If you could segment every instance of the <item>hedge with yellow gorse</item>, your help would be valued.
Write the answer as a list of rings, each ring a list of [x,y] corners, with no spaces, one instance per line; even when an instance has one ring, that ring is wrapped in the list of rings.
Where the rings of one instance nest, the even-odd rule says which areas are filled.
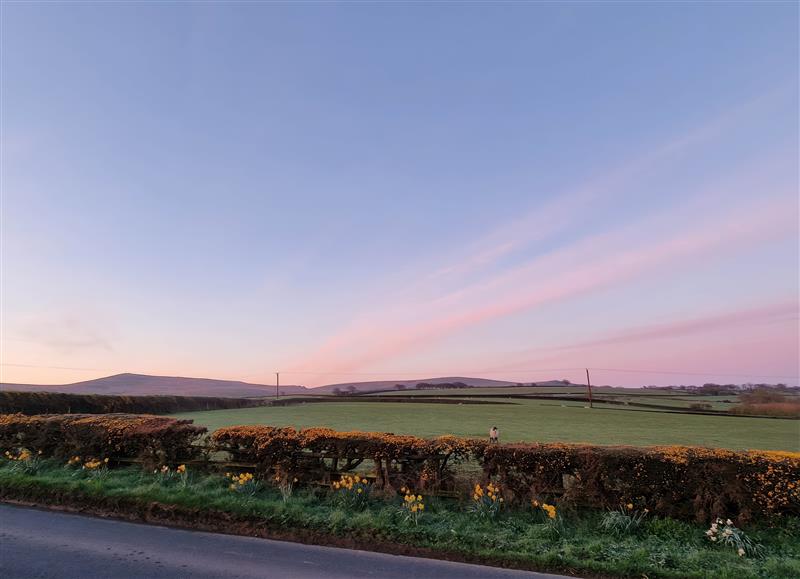
[[[84,414],[43,415],[1,414],[0,419],[0,449],[18,448],[35,449],[48,457],[66,458],[74,456],[99,456],[141,460],[149,467],[156,464],[185,462],[199,456],[203,450],[195,445],[199,437],[207,431],[204,427],[193,425],[191,421],[151,415],[111,414],[88,415]]]
[[[483,440],[446,436],[433,439],[373,432],[339,432],[324,428],[295,429],[264,426],[236,426],[218,429],[203,444],[217,459],[250,464],[258,478],[267,479],[273,472],[283,472],[304,482],[329,485],[344,473],[357,471],[369,473],[373,489],[391,494],[406,486],[428,494],[445,491],[459,492],[468,500],[474,485],[474,477],[466,485],[453,466],[467,461],[481,469],[480,481],[501,486],[507,505],[530,505],[532,500],[557,500],[560,507],[580,506],[613,508],[626,503],[659,515],[701,520],[719,516],[753,520],[800,513],[800,453],[730,450],[670,446],[642,448],[563,444],[489,444]],[[73,455],[135,457],[163,464],[185,462],[201,452],[197,444],[205,430],[188,422],[164,417],[127,415],[0,415],[0,450],[27,448],[49,456],[68,457]]]

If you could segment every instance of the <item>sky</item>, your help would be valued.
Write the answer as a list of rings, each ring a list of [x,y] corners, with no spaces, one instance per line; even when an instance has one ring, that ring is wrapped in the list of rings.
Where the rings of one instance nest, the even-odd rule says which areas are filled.
[[[588,366],[595,382],[620,385],[768,382],[798,383],[800,347],[798,157],[798,6],[795,2],[677,3],[2,3],[0,113],[2,382],[67,383],[123,372],[220,378],[266,383],[317,385],[342,381],[474,376],[519,381],[582,379]]]

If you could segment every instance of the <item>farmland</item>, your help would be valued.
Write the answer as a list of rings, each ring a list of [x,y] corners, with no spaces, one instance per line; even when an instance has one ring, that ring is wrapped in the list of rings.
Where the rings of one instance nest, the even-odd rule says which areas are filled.
[[[328,402],[304,403],[282,406],[181,413],[173,416],[193,419],[195,423],[212,429],[239,424],[263,424],[300,427],[322,426],[344,431],[355,430],[389,432],[427,437],[449,434],[470,437],[485,437],[492,424],[499,427],[502,441],[585,442],[596,444],[655,445],[695,445],[736,449],[759,449],[797,451],[800,447],[800,421],[790,420],[688,414],[598,403],[592,410],[579,401],[486,398],[482,390],[480,399],[498,401],[504,404],[454,404],[387,402]],[[682,401],[672,399],[671,404],[681,405]],[[429,391],[440,396],[443,391]],[[686,404],[698,397],[691,397]]]

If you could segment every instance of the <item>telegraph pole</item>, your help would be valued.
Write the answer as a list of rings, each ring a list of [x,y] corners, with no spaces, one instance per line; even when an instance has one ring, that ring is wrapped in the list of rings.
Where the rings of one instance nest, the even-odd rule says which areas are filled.
[[[589,372],[588,368],[586,368],[587,385],[588,391],[589,407],[593,409],[593,403],[591,385],[590,379]]]
[[[279,399],[280,394],[279,391],[279,372],[276,372],[276,399]]]

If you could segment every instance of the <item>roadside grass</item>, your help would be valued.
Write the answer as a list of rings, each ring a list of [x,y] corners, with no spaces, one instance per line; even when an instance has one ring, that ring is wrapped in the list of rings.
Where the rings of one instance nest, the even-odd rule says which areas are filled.
[[[487,437],[490,426],[497,425],[503,442],[529,441],[552,442],[581,442],[610,445],[680,445],[718,447],[738,450],[749,449],[800,451],[800,421],[772,419],[681,414],[672,412],[645,411],[628,407],[609,406],[587,409],[581,402],[515,399],[513,404],[462,405],[456,404],[369,402],[345,402],[315,403],[173,414],[177,418],[188,418],[212,430],[225,426],[251,424],[303,427],[328,427],[341,431],[378,431],[429,437],[447,434],[470,437]]]
[[[134,502],[142,511],[154,504],[184,508],[196,513],[232,515],[254,521],[285,534],[293,529],[311,531],[322,537],[328,536],[354,540],[361,549],[380,542],[413,548],[493,563],[594,575],[641,577],[795,578],[800,576],[800,519],[784,518],[777,527],[746,528],[748,535],[765,546],[766,555],[759,559],[740,557],[733,550],[714,546],[704,538],[706,527],[662,518],[649,518],[632,534],[617,537],[600,530],[601,512],[591,511],[564,514],[563,530],[556,533],[540,510],[524,509],[504,511],[495,519],[479,518],[456,500],[425,497],[426,509],[417,526],[405,520],[400,508],[402,496],[394,499],[370,498],[362,510],[350,508],[337,501],[327,489],[298,489],[285,502],[277,488],[266,486],[251,497],[229,489],[230,480],[220,475],[189,472],[188,484],[183,488],[178,482],[133,467],[112,469],[102,478],[66,467],[47,459],[36,474],[27,474],[3,461],[0,467],[0,488],[4,497],[23,496],[32,494],[77,497],[113,505]]]

